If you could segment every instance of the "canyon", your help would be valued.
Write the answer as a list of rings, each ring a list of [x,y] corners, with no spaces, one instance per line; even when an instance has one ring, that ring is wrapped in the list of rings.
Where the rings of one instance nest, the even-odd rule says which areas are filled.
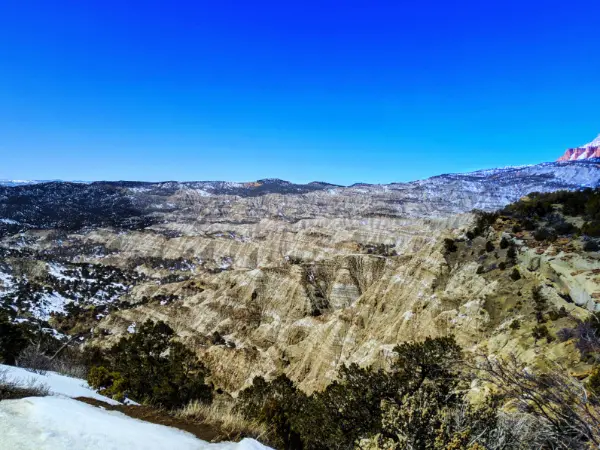
[[[493,354],[515,353],[533,366],[544,355],[578,372],[587,370],[567,341],[541,345],[530,333],[536,322],[526,301],[534,288],[540,288],[552,308],[570,312],[549,325],[553,332],[600,308],[600,253],[583,251],[581,242],[559,240],[550,244],[537,242],[529,232],[514,232],[502,219],[470,238],[481,211],[493,212],[532,193],[599,187],[600,164],[592,158],[443,175],[419,181],[381,185],[357,184],[347,187],[318,182],[301,185],[274,179],[245,183],[213,182],[106,182],[84,183],[55,182],[0,186],[0,303],[15,321],[34,321],[62,340],[75,335],[80,343],[107,346],[148,319],[166,321],[183,341],[210,367],[214,386],[234,394],[258,375],[272,377],[284,372],[307,392],[318,391],[334,379],[340,366],[354,362],[364,366],[387,367],[393,347],[399,342],[453,334],[465,349]],[[510,239],[518,254],[505,271],[501,263],[509,260],[501,238]],[[456,250],[447,251],[447,239],[457,242]],[[522,275],[517,281],[509,277],[513,267]],[[517,319],[520,329],[510,326]]]

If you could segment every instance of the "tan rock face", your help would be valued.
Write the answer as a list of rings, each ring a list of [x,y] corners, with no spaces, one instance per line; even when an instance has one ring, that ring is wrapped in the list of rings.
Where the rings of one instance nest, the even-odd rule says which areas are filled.
[[[470,214],[440,220],[376,218],[366,219],[303,220],[293,223],[270,220],[238,225],[196,224],[196,235],[172,238],[148,232],[117,233],[101,229],[79,236],[85,243],[105,245],[112,254],[103,258],[103,263],[124,266],[138,264],[146,257],[172,259],[184,256],[196,264],[185,281],[162,282],[173,271],[137,265],[151,277],[136,287],[123,299],[140,305],[113,313],[97,323],[97,330],[109,330],[108,343],[120,336],[131,323],[150,319],[167,321],[187,344],[195,348],[212,369],[215,384],[230,391],[237,391],[258,375],[272,376],[283,371],[308,391],[319,389],[334,379],[340,366],[354,361],[362,365],[387,366],[393,347],[399,342],[453,333],[466,349],[480,348],[495,354],[514,350],[533,362],[542,352],[564,361],[566,353],[535,342],[529,330],[535,325],[530,292],[533,286],[544,285],[555,309],[564,306],[578,316],[586,315],[585,309],[565,301],[559,294],[585,291],[588,308],[596,285],[553,275],[565,267],[581,267],[580,260],[565,259],[560,266],[555,258],[535,255],[536,263],[532,265],[532,252],[522,245],[518,266],[523,278],[516,282],[509,279],[510,269],[500,270],[497,266],[506,259],[506,250],[497,249],[502,233],[491,231],[490,235],[459,243],[457,252],[444,256],[443,237],[460,236],[471,221]],[[178,299],[164,304],[151,298],[173,295]],[[488,254],[484,250],[486,240],[493,241],[497,250]],[[569,325],[569,318],[548,325],[551,329]],[[509,324],[516,318],[522,323],[521,330],[511,330]],[[596,260],[587,262],[587,270],[600,266]],[[215,331],[226,343],[213,341]],[[484,273],[477,273],[480,265],[486,266]]]
[[[596,256],[582,256],[580,251],[536,246],[530,241],[520,241],[517,265],[522,279],[512,281],[505,251],[498,248],[503,229],[490,230],[488,235],[469,240],[464,235],[474,217],[456,213],[478,207],[495,209],[532,191],[582,185],[582,173],[595,184],[600,172],[596,164],[567,163],[442,176],[420,182],[382,186],[333,187],[296,195],[271,194],[259,196],[212,195],[194,186],[114,188],[132,198],[153,225],[137,226],[138,231],[91,226],[69,233],[35,229],[6,236],[0,244],[17,252],[6,269],[0,260],[3,285],[17,286],[13,275],[27,278],[45,288],[50,264],[44,258],[64,265],[82,263],[111,267],[107,286],[119,295],[109,300],[120,308],[90,317],[93,341],[106,346],[147,319],[167,321],[211,368],[215,385],[233,392],[248,384],[255,375],[273,376],[284,371],[307,391],[318,390],[334,379],[340,366],[351,362],[385,367],[397,342],[453,333],[464,348],[498,354],[514,351],[532,363],[543,352],[560,361],[575,365],[572,349],[556,342],[542,345],[533,339],[531,329],[536,325],[531,296],[532,287],[541,286],[552,308],[565,307],[575,318],[598,306],[597,274],[600,264]],[[563,317],[547,325],[551,332],[573,324],[573,318]],[[460,238],[455,252],[445,254],[444,238]],[[131,288],[122,292],[121,278],[132,281]],[[494,242],[495,251],[486,252],[486,241]],[[510,326],[517,319],[521,327]]]

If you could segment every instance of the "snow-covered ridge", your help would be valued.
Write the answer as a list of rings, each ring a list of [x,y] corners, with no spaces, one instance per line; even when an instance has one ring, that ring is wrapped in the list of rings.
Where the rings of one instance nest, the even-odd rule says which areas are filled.
[[[589,148],[596,147],[600,147],[600,133],[594,140],[582,146],[578,147],[579,148],[587,149]]]
[[[47,183],[53,183],[66,182],[86,184],[90,182],[78,180],[68,181],[56,179],[48,180],[35,180],[13,179],[15,180],[9,179],[0,179],[0,186],[5,186],[10,187],[31,185]]]
[[[575,148],[571,148],[567,149],[563,155],[557,161],[580,161],[587,160],[595,158],[600,158],[600,134],[594,140],[584,145]]]

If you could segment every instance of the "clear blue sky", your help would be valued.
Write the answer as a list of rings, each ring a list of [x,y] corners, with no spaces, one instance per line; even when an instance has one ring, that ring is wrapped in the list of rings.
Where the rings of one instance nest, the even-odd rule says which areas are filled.
[[[229,1],[4,0],[0,6],[0,178],[186,180],[247,180],[275,177],[301,182],[323,180],[338,183],[407,181],[441,173],[554,160],[568,147],[584,144],[600,133],[600,1],[459,1],[329,1]]]

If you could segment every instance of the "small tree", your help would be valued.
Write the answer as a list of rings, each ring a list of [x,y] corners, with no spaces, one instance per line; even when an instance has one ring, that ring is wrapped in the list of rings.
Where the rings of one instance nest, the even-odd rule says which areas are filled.
[[[19,354],[29,345],[32,334],[25,326],[11,322],[9,316],[4,312],[0,310],[0,362],[10,365],[14,365]]]
[[[174,332],[167,324],[161,321],[154,323],[149,320],[140,326],[135,334],[123,338],[109,351],[105,362],[106,366],[100,366],[90,371],[89,382],[91,386],[105,391],[109,395],[120,398],[129,396],[136,400],[167,407],[181,406],[192,400],[208,402],[212,401],[212,388],[205,384],[205,378],[208,374],[208,370],[197,358],[194,353],[180,343],[173,340]]]
[[[251,386],[243,390],[238,397],[238,410],[248,419],[267,424],[273,429],[275,443],[286,449],[302,449],[302,442],[299,434],[294,428],[294,423],[307,397],[296,388],[291,380],[286,375],[281,375],[269,383],[262,377],[255,377]]]
[[[444,246],[446,254],[455,252],[457,251],[457,247],[454,240],[449,238],[445,238],[444,241]]]
[[[592,392],[586,390],[585,386],[576,379],[568,375],[567,371],[546,360],[546,365],[552,369],[544,373],[536,374],[527,369],[513,354],[504,359],[492,359],[486,356],[481,356],[477,369],[481,380],[492,384],[503,400],[522,412],[538,421],[538,428],[545,429],[544,442],[536,448],[555,448],[583,450],[600,446],[600,399]]]

